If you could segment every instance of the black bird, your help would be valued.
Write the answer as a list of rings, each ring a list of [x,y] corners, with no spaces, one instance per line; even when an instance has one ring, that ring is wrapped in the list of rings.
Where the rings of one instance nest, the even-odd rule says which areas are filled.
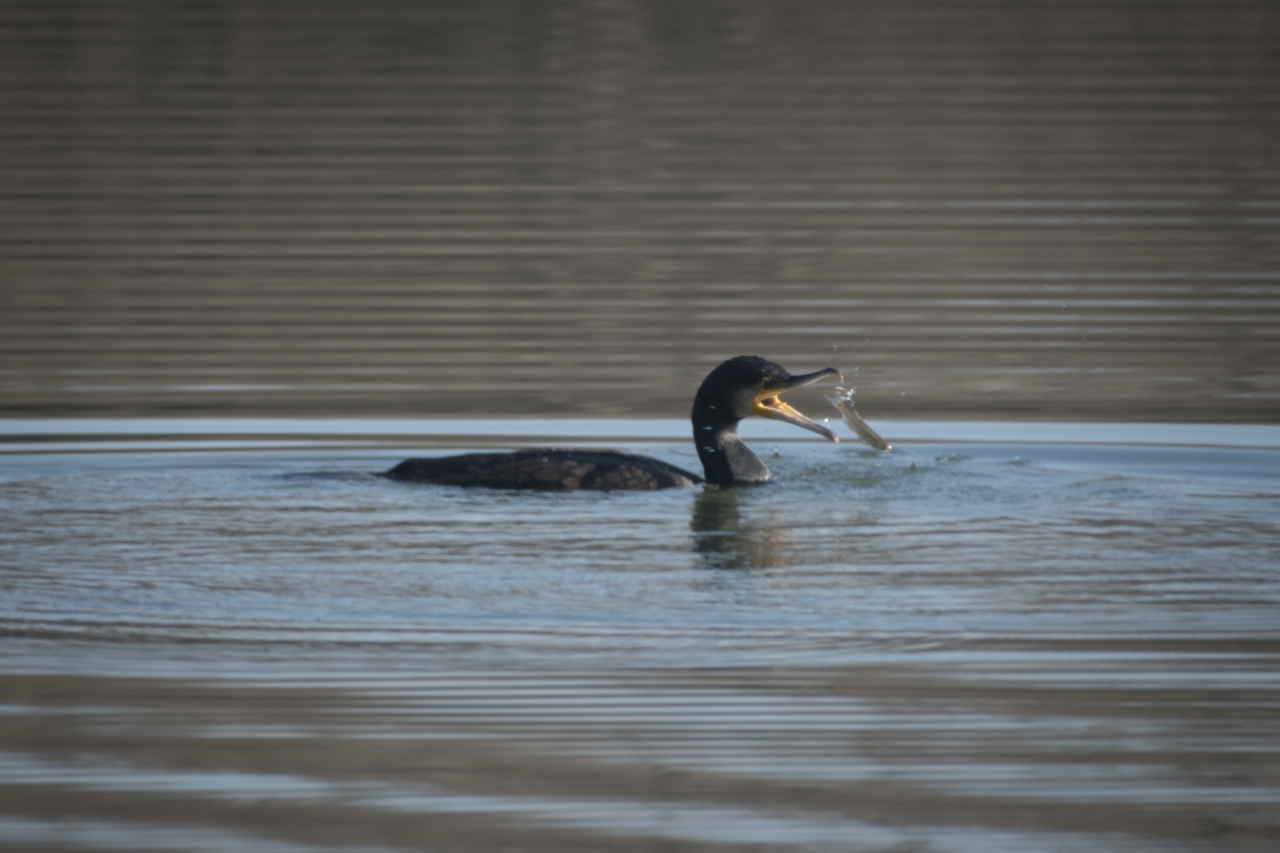
[[[739,421],[753,415],[784,421],[817,433],[837,443],[837,436],[779,399],[781,394],[828,377],[842,378],[833,367],[794,377],[780,365],[756,356],[740,356],[724,361],[705,378],[695,397],[692,413],[694,439],[706,478],[653,458],[606,450],[553,449],[471,454],[406,460],[382,475],[393,480],[512,489],[567,490],[581,489],[614,490],[653,490],[671,487],[689,487],[704,482],[718,486],[765,483],[772,478],[769,469],[742,441],[736,432]]]

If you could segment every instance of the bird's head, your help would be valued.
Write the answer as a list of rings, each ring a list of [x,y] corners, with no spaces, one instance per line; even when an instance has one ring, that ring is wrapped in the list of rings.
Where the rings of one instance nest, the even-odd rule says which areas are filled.
[[[704,381],[695,400],[694,415],[712,423],[730,425],[752,415],[786,422],[819,434],[833,442],[839,441],[835,434],[781,400],[781,395],[829,377],[842,380],[841,374],[832,367],[795,377],[780,365],[757,356],[739,356],[726,361],[713,370]]]

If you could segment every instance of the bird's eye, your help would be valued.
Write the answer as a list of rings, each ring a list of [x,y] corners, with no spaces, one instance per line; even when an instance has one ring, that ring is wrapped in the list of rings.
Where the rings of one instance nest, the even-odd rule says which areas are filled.
[[[773,381],[769,379],[764,379],[761,383],[761,388],[766,390],[771,388],[773,385]]]

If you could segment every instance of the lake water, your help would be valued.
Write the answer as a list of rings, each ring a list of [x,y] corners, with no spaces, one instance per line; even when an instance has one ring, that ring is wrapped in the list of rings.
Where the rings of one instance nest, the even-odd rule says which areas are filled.
[[[510,493],[397,483],[367,476],[415,452],[552,443],[590,444],[590,437],[697,468],[687,425],[672,421],[479,422],[278,421],[59,421],[59,431],[10,422],[0,458],[0,791],[0,844],[16,849],[195,850],[544,849],[1056,851],[1267,850],[1280,834],[1280,629],[1280,428],[1182,427],[1135,431],[1122,425],[875,423],[897,445],[891,453],[797,437],[778,424],[743,429],[778,478],[770,487],[649,493]]]
[[[12,1],[0,3],[0,849],[30,851],[884,851],[1274,851],[1280,844],[1280,19],[1275,0],[860,0],[853,2],[606,0]],[[707,370],[734,354],[762,354],[797,372],[843,370],[862,414],[898,446],[888,455],[767,424],[743,427],[778,478],[769,488],[648,494],[510,494],[403,485],[367,476],[411,454],[561,444],[624,447],[694,468],[688,405]],[[824,388],[794,394],[801,411],[835,418]]]
[[[799,372],[831,365],[856,376],[860,404],[872,417],[1277,423],[1280,417],[1280,9],[1272,0],[1063,2],[872,0],[830,3],[504,0],[152,4],[118,0],[0,3],[0,416],[47,416],[683,416],[700,378],[727,356],[758,353]]]

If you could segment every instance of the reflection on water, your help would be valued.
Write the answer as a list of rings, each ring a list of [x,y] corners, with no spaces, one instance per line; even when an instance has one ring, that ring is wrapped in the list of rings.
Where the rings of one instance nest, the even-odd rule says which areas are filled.
[[[763,569],[776,568],[786,565],[790,552],[787,531],[777,524],[753,518],[744,520],[739,503],[750,499],[743,493],[754,489],[743,487],[731,489],[706,490],[696,496],[691,523],[696,551],[704,557],[708,566],[722,568],[752,568]]]
[[[57,0],[0,5],[0,413],[142,414],[681,415],[706,370],[735,353],[758,353],[800,371],[831,365],[857,377],[859,411],[870,417],[948,417],[1270,422],[1280,395],[1275,329],[1280,321],[1280,151],[1277,144],[1280,8],[1270,0],[1154,2],[779,2],[700,3],[530,0],[268,4]]]
[[[1275,614],[1280,604],[1280,432],[1195,427],[1205,446],[1047,443],[1043,435],[1083,436],[1063,425],[991,425],[1000,443],[911,442],[889,430],[893,453],[791,436],[751,439],[777,477],[768,487],[641,493],[529,494],[393,483],[366,475],[407,455],[454,451],[465,438],[443,423],[408,435],[405,422],[375,423],[362,439],[347,422],[263,424],[290,445],[260,441],[242,421],[221,441],[216,422],[149,422],[135,436],[126,422],[62,423],[65,441],[31,442],[20,428],[0,454],[0,846],[108,850],[453,850],[746,849],[980,851],[1246,851],[1266,848],[1277,834],[1280,675]],[[697,464],[684,424],[564,422],[505,427],[480,446],[542,444],[548,434],[636,436],[616,444],[680,464]],[[934,424],[943,436],[975,427]]]

